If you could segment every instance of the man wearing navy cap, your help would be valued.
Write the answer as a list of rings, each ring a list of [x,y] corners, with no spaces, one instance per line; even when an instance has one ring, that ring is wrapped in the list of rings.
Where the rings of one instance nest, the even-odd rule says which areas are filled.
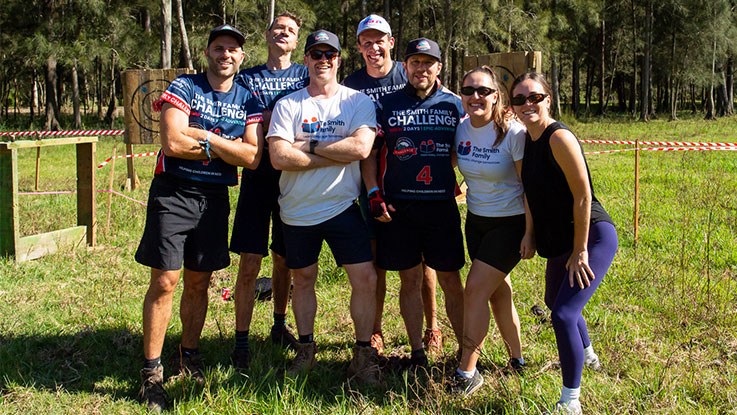
[[[180,307],[182,337],[172,363],[175,372],[203,383],[201,358],[198,349],[199,338],[204,324],[208,302],[207,291],[213,271],[227,267],[230,261],[227,242],[229,206],[228,187],[237,184],[237,166],[255,167],[258,163],[263,145],[262,107],[247,89],[234,83],[234,78],[244,57],[242,33],[230,25],[221,25],[212,30],[204,53],[208,63],[207,72],[199,74],[185,74],[174,79],[161,98],[163,102],[160,124],[161,146],[149,195],[145,229],[135,256],[136,261],[150,268],[150,284],[143,304],[143,333],[144,367],[141,371],[142,385],[139,398],[152,411],[160,412],[166,408],[166,395],[163,389],[163,368],[160,357],[172,310],[173,295],[183,266],[183,290]]]
[[[423,277],[422,262],[435,269],[446,299],[446,310],[457,339],[461,340],[463,331],[463,291],[459,271],[463,267],[465,260],[459,214],[455,200],[455,175],[451,160],[455,131],[464,112],[459,98],[440,85],[438,76],[442,68],[440,48],[434,41],[424,38],[409,41],[403,61],[409,83],[401,90],[381,97],[377,104],[377,120],[379,128],[378,149],[373,151],[367,163],[378,154],[381,168],[377,175],[364,170],[363,178],[368,188],[378,187],[377,191],[368,192],[371,214],[380,222],[377,227],[377,265],[382,268],[399,271],[401,281],[400,296],[400,308],[411,346],[411,365],[416,366],[427,366],[427,358],[422,346],[422,297],[420,292]]]
[[[324,239],[328,243],[337,263],[343,265],[351,285],[350,311],[355,327],[356,342],[353,348],[353,357],[348,370],[348,377],[375,385],[380,379],[376,352],[370,345],[375,304],[376,278],[366,226],[354,201],[358,197],[361,177],[359,163],[369,155],[375,136],[376,121],[374,105],[368,96],[339,84],[336,77],[340,62],[340,44],[336,35],[322,29],[309,35],[306,41],[304,62],[309,70],[309,86],[279,100],[274,109],[268,135],[271,162],[275,168],[281,170],[279,203],[287,253],[286,260],[293,276],[293,306],[299,337],[296,347],[297,354],[289,369],[292,374],[311,368],[315,362],[316,347],[313,336],[317,304],[315,285],[318,274],[318,258]]]
[[[294,348],[296,340],[285,324],[291,280],[285,261],[286,252],[278,204],[280,172],[272,167],[269,159],[268,146],[265,145],[261,161],[256,169],[243,168],[242,179],[229,250],[240,255],[239,265],[234,296],[235,302],[235,347],[230,359],[234,367],[242,370],[248,367],[251,358],[248,337],[254,305],[255,283],[259,273],[263,257],[272,252],[272,289],[274,305],[274,322],[270,334],[273,343]],[[299,30],[302,23],[300,18],[288,12],[284,12],[275,17],[265,34],[268,51],[267,63],[242,70],[235,81],[241,82],[253,91],[266,108],[264,112],[264,124],[268,126],[271,112],[279,99],[306,86],[308,76],[306,66],[291,62],[291,54],[297,48]],[[269,245],[269,225],[271,221],[271,244]]]

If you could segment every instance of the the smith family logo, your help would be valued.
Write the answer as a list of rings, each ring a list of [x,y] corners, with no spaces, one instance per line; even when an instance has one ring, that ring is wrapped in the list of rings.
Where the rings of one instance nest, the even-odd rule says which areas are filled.
[[[417,149],[414,144],[410,139],[405,137],[400,137],[396,142],[395,147],[392,153],[401,161],[409,160],[408,159],[417,154]]]
[[[316,118],[317,117],[313,117],[309,120],[305,118],[302,123],[302,131],[306,133],[314,134],[319,133],[334,133],[337,127],[341,127],[345,126],[345,122],[342,120],[333,120],[321,121]]]
[[[470,141],[466,141],[465,143],[461,142],[459,143],[457,151],[459,155],[464,155],[462,156],[468,155],[471,151],[471,146]]]
[[[424,51],[429,50],[431,47],[429,43],[429,42],[422,40],[424,41],[419,42],[416,47],[417,50]]]
[[[466,141],[465,143],[461,141],[458,146],[457,150],[458,156],[466,156],[470,154],[470,159],[477,162],[486,163],[490,161],[493,154],[497,154],[501,151],[497,148],[478,147],[474,145],[471,145],[471,141]],[[492,164],[498,164],[498,161],[492,161]]]
[[[431,130],[438,131],[446,130],[455,132],[455,128],[458,122],[458,115],[453,110],[430,108],[431,109],[421,108],[413,110],[392,111],[392,115],[388,118],[387,122],[390,127],[403,127],[403,131],[419,131],[424,126],[429,126]]]
[[[329,36],[326,33],[322,32],[316,34],[315,39],[317,41],[329,40]]]
[[[426,141],[422,141],[420,145],[420,152],[423,153],[433,153],[435,150],[436,146],[433,140],[431,139]]]

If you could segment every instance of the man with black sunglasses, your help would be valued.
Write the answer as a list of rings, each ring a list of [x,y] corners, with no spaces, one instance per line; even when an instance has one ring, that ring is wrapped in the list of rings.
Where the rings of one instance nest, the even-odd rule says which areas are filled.
[[[423,276],[422,261],[435,270],[446,297],[446,310],[456,337],[460,341],[463,331],[463,291],[459,272],[465,261],[460,219],[454,195],[456,183],[451,157],[456,127],[465,114],[459,98],[440,85],[438,76],[442,68],[440,48],[435,41],[424,38],[409,41],[403,63],[409,82],[402,90],[381,97],[377,104],[377,119],[379,127],[378,147],[373,152],[363,171],[363,178],[369,191],[371,213],[380,223],[377,229],[377,265],[382,268],[399,271],[401,281],[400,306],[412,350],[410,361],[412,366],[427,366],[427,360],[421,338],[423,300],[420,293]],[[376,165],[371,158],[380,157],[379,172],[369,170]]]
[[[376,278],[366,226],[354,201],[358,197],[361,177],[359,163],[369,155],[375,136],[376,120],[373,102],[364,94],[337,83],[337,71],[341,62],[339,41],[336,35],[322,29],[307,36],[304,61],[309,71],[309,86],[280,100],[275,106],[268,135],[271,162],[275,168],[281,170],[279,203],[287,255],[286,259],[293,276],[294,286],[292,304],[299,336],[296,348],[297,354],[288,371],[294,374],[314,366],[316,349],[313,334],[317,303],[315,288],[318,272],[318,258],[324,239],[328,243],[337,263],[345,269],[352,288],[350,308],[355,327],[356,342],[353,348],[353,358],[348,369],[348,376],[371,384],[379,384],[380,376],[376,352],[370,345],[375,305]]]

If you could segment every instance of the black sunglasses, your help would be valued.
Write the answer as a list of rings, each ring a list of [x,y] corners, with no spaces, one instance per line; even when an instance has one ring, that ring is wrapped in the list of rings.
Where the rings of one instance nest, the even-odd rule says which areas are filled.
[[[517,95],[512,97],[510,101],[512,105],[516,106],[520,106],[524,105],[528,100],[532,104],[537,104],[544,100],[549,94],[533,93],[525,97],[524,95]]]
[[[321,60],[321,59],[324,55],[326,59],[330,61],[334,59],[335,59],[335,57],[339,56],[339,52],[337,51],[331,50],[325,51],[317,49],[314,49],[309,51],[310,57],[314,60]]]
[[[465,86],[460,89],[461,94],[467,96],[472,96],[476,91],[480,97],[485,97],[497,91],[492,88],[482,86],[476,88],[469,86]]]

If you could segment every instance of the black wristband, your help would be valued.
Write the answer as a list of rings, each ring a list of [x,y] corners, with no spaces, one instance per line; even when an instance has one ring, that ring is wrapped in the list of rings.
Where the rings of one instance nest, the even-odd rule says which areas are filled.
[[[309,145],[309,153],[311,154],[315,154],[315,148],[316,148],[318,144],[318,140],[314,139],[311,139]]]

